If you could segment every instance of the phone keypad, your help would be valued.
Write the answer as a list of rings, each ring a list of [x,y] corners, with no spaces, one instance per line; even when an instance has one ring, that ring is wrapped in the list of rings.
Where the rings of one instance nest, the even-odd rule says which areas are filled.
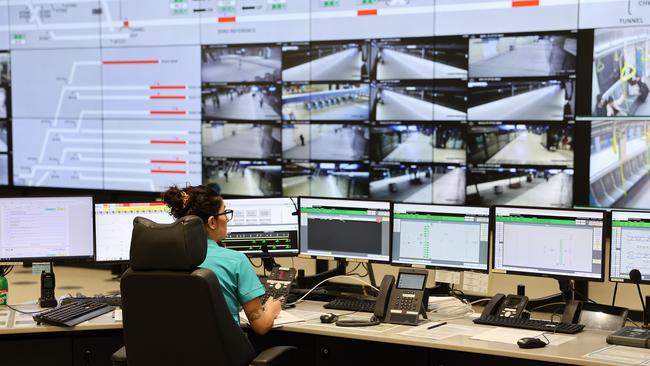
[[[397,309],[407,311],[415,311],[416,309],[418,299],[417,298],[414,292],[408,291],[398,296],[395,303]]]

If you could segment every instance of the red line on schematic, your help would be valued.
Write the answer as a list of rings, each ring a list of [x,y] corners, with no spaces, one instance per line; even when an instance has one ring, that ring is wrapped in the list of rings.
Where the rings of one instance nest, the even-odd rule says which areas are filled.
[[[524,7],[535,6],[539,6],[539,0],[512,0],[512,7]]]
[[[150,140],[150,144],[187,144],[187,141],[181,140]]]
[[[149,112],[152,115],[186,115],[187,113],[187,111],[167,111],[157,110],[153,110]]]
[[[107,61],[102,61],[102,64],[109,65],[125,65],[146,64],[161,64],[160,60],[111,60]]]
[[[151,172],[152,173],[174,174],[186,174],[188,173],[184,170],[172,170],[156,169],[152,169]]]
[[[217,20],[218,24],[219,23],[236,22],[236,17],[234,16],[230,16],[232,17],[219,17]]]
[[[176,95],[168,95],[166,96],[156,95],[154,96],[150,96],[150,99],[187,99],[187,97],[186,96]]]
[[[153,90],[162,89],[187,89],[188,87],[184,85],[154,85],[149,87]]]
[[[357,15],[360,16],[373,16],[378,15],[378,10],[376,9],[369,9],[365,10],[358,10]]]
[[[187,161],[179,160],[150,160],[151,163],[158,164],[187,164]]]

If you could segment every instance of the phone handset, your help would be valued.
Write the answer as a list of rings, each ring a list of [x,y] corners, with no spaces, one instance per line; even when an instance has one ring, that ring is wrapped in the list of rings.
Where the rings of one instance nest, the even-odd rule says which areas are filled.
[[[369,320],[340,320],[336,322],[336,326],[347,327],[364,327],[377,325],[384,321],[385,318],[390,297],[391,290],[394,284],[395,280],[394,276],[390,275],[385,275],[381,283],[378,296],[377,296],[375,305],[374,314]]]
[[[496,293],[485,307],[481,315],[482,318],[491,315],[506,317],[521,317],[528,303],[528,297],[519,295],[505,295],[501,293]]]

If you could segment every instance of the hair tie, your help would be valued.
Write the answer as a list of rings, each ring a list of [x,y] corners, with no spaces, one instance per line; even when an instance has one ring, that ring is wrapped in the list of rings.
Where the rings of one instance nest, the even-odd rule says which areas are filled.
[[[186,207],[189,199],[189,195],[184,191],[180,191],[182,192],[180,193],[182,201],[183,207],[184,208]]]

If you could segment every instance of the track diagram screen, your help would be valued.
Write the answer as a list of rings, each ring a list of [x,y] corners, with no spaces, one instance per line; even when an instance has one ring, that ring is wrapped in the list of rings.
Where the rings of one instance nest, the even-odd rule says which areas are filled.
[[[494,270],[521,272],[532,274],[566,276],[590,279],[602,279],[602,272],[604,239],[604,211],[580,211],[501,207],[495,207]]]
[[[421,264],[437,267],[483,270],[488,270],[488,244],[489,208],[450,206],[439,206],[408,204],[395,204],[393,216],[393,236],[392,263]]]

